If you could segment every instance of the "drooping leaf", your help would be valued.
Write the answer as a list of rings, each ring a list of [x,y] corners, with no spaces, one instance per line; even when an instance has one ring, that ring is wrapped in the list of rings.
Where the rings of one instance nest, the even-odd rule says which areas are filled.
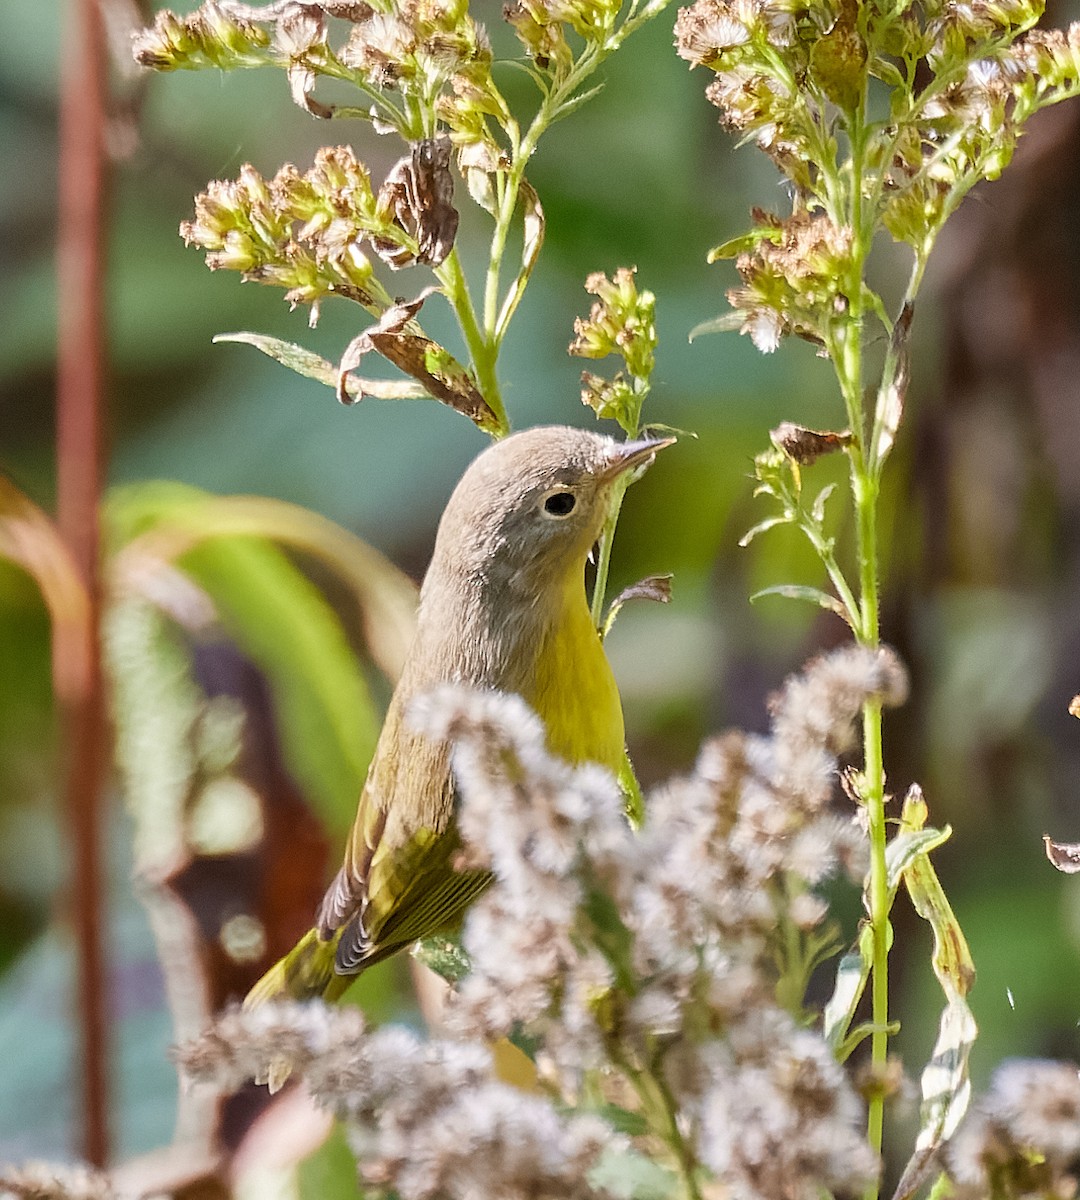
[[[539,196],[527,180],[522,179],[519,194],[523,215],[523,221],[521,267],[503,302],[496,325],[496,337],[503,337],[511,319],[519,304],[536,264],[544,241],[546,222]]]
[[[920,1128],[913,1155],[905,1166],[893,1200],[907,1200],[925,1181],[939,1146],[955,1132],[969,1105],[971,1086],[967,1064],[978,1029],[966,999],[976,972],[966,940],[924,848],[902,869],[902,878],[917,913],[930,923],[934,936],[933,969],[946,998],[935,1045],[921,1078],[922,1102]],[[901,818],[901,835],[922,833],[928,810],[918,785],[914,785],[906,796]]]
[[[609,607],[607,615],[603,623],[603,637],[607,636],[621,608],[630,600],[645,600],[665,604],[670,602],[672,594],[671,581],[673,577],[671,574],[661,574],[647,577],[624,589],[616,596]]]
[[[90,666],[88,655],[90,644],[90,602],[77,567],[53,521],[11,482],[0,475],[0,554],[26,571],[36,582],[51,617],[53,640],[52,656],[54,688],[61,699],[80,692]]]

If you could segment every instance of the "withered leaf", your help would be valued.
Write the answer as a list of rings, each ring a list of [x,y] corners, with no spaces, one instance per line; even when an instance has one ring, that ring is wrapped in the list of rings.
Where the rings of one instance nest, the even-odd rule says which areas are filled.
[[[642,599],[660,603],[670,603],[672,596],[672,574],[661,574],[647,577],[624,589],[616,599],[615,603],[624,603],[632,599]]]
[[[1053,866],[1058,870],[1064,873],[1080,873],[1080,843],[1061,843],[1053,841],[1048,835],[1044,835],[1044,845],[1047,857]]]
[[[852,441],[852,434],[848,431],[837,432],[812,430],[789,422],[784,422],[770,432],[770,439],[775,447],[799,465],[810,465],[820,457],[850,445]]]
[[[672,595],[672,574],[660,574],[647,577],[629,586],[619,593],[611,604],[603,624],[603,633],[606,637],[619,612],[627,601],[641,599],[666,604],[670,602]]]
[[[374,350],[422,385],[429,395],[466,416],[484,431],[493,432],[500,428],[499,420],[477,388],[466,370],[445,348],[425,335],[413,319],[428,296],[439,289],[428,287],[411,301],[400,301],[385,311],[377,323],[360,334],[348,345],[337,368],[335,393],[342,404],[351,404],[361,399],[363,395],[350,395],[347,378],[366,354]]]
[[[301,61],[293,61],[287,69],[287,78],[294,103],[316,118],[327,119],[333,117],[334,109],[314,99],[312,94],[317,78],[315,72]]]
[[[359,366],[364,356],[374,350],[380,350],[379,340],[399,334],[415,316],[428,296],[438,289],[429,286],[411,301],[399,301],[384,311],[375,325],[361,332],[346,347],[338,367],[335,391],[340,404],[352,404],[362,397],[350,397],[346,384],[347,375]]]
[[[451,140],[445,133],[413,143],[409,154],[400,159],[389,171],[379,193],[379,204],[393,213],[395,223],[417,240],[418,248],[415,256],[392,237],[372,236],[371,242],[378,255],[394,270],[418,263],[439,266],[453,247],[460,217],[453,203],[453,178],[450,170]]]

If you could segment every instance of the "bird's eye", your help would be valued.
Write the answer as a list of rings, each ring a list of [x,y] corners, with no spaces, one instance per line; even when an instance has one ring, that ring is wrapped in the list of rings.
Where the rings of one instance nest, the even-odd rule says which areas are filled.
[[[577,500],[571,491],[556,491],[546,497],[543,503],[544,511],[552,516],[565,517],[573,511]]]

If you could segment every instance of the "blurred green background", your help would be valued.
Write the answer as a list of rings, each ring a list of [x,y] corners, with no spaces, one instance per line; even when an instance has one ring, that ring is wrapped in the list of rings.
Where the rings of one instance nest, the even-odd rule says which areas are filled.
[[[913,382],[886,498],[883,632],[912,670],[912,702],[885,725],[893,791],[921,781],[935,822],[956,828],[937,863],[980,970],[971,1002],[983,1032],[973,1057],[977,1085],[1006,1055],[1076,1055],[1080,1007],[1080,882],[1055,873],[1043,857],[1041,834],[1080,841],[1080,725],[1066,713],[1080,677],[1080,113],[1067,105],[1039,116],[1004,179],[975,193],[943,237],[915,322]],[[814,652],[844,640],[835,619],[787,600],[746,600],[773,582],[819,583],[813,560],[782,530],[739,550],[738,538],[761,515],[751,496],[750,462],[780,419],[828,429],[843,420],[828,365],[795,341],[766,358],[734,333],[688,343],[688,330],[724,309],[732,268],[704,264],[708,248],[743,229],[750,206],[781,207],[785,199],[761,154],[733,148],[704,98],[705,72],[690,72],[670,47],[674,9],[640,33],[604,70],[604,93],[544,138],[530,174],[547,212],[547,243],[501,361],[504,392],[514,424],[594,422],[577,398],[581,362],[566,356],[574,315],[588,312],[585,275],[636,264],[639,286],[655,291],[661,347],[646,418],[692,431],[629,495],[615,551],[614,588],[656,571],[675,573],[672,605],[629,607],[608,643],[625,696],[631,750],[648,784],[690,767],[702,736],[731,724],[763,730],[767,694]],[[210,345],[214,333],[246,328],[305,343],[333,361],[357,330],[357,311],[329,304],[316,331],[273,290],[209,272],[176,232],[208,178],[231,178],[247,160],[268,176],[286,159],[304,169],[321,143],[350,139],[380,177],[398,150],[363,127],[318,123],[291,105],[278,72],[185,74],[139,79],[118,76],[109,241],[110,483],[174,480],[222,494],[257,494],[293,501],[346,526],[419,580],[454,480],[485,440],[465,419],[434,403],[365,401],[352,409],[241,345]],[[67,873],[45,611],[29,577],[0,562],[0,1159],[72,1156],[70,947],[60,901]],[[6,10],[0,42],[0,469],[47,511],[54,505],[55,235],[57,79],[63,5],[46,0]],[[150,928],[131,886],[132,822],[117,806],[109,828],[117,1153],[141,1153],[171,1138],[176,1088],[166,1052],[172,1033]],[[895,1008],[905,1025],[898,1047],[916,1075],[933,1041],[940,1004],[928,962],[930,936],[900,899],[896,915]],[[364,999],[379,1012],[411,1011],[400,965],[367,984]],[[461,237],[466,265],[479,221],[467,212]],[[903,270],[899,255],[883,247],[881,278]],[[432,300],[424,324],[453,344]],[[386,688],[365,666],[374,712]],[[1049,15],[1056,24],[1077,15],[1061,4]],[[498,5],[484,3],[479,14],[494,27]]]

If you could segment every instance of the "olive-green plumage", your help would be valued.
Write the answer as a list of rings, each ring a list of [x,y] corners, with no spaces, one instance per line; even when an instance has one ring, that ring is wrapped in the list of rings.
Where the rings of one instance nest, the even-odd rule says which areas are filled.
[[[315,927],[251,989],[248,1005],[276,996],[337,998],[365,967],[459,920],[464,908],[489,882],[484,872],[455,870],[454,786],[447,747],[414,732],[406,713],[413,698],[447,682],[522,695],[546,724],[550,750],[572,762],[593,761],[617,772],[623,759],[623,719],[617,688],[586,602],[584,565],[610,510],[613,485],[620,475],[648,461],[665,442],[620,443],[598,434],[561,427],[542,427],[514,435],[490,447],[471,464],[452,495],[440,523],[432,561],[421,590],[416,633],[388,712],[360,798],[344,861],[317,914]]]

